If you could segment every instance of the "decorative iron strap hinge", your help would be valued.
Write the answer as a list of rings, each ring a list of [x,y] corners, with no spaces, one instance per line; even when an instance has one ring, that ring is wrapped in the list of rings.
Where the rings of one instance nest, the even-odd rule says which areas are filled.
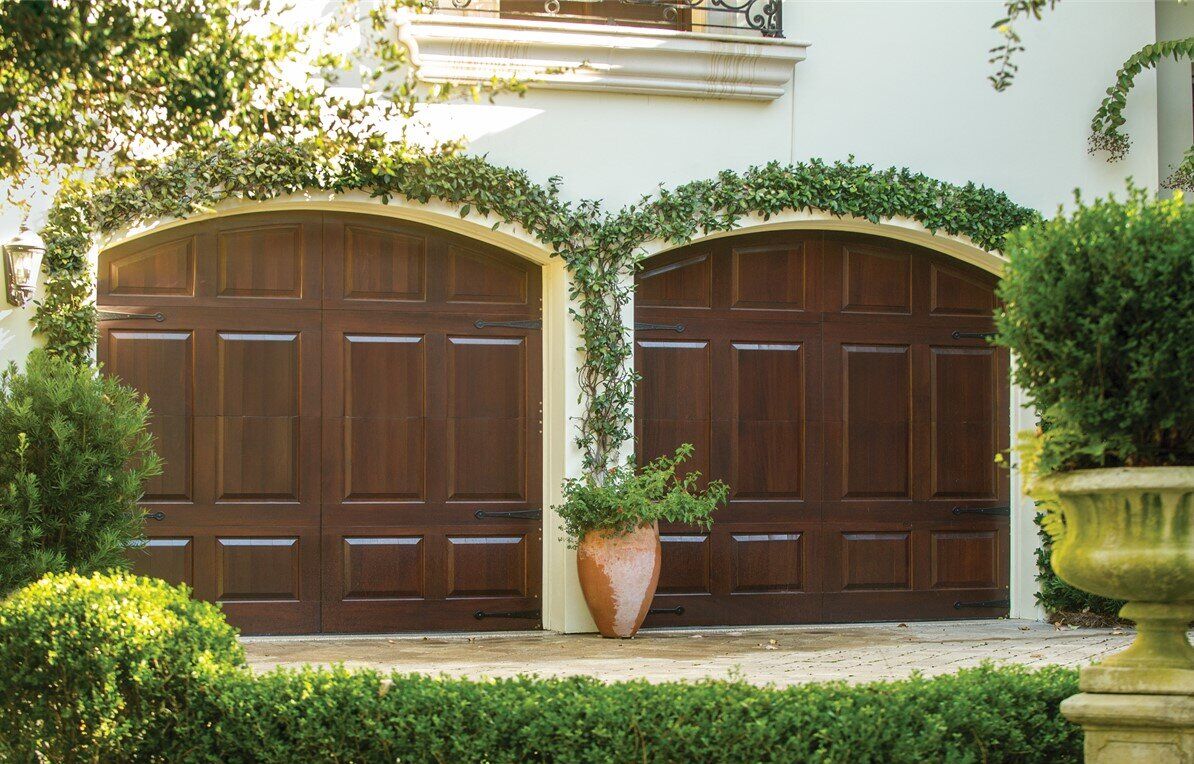
[[[648,614],[661,615],[669,614],[672,615],[683,615],[685,611],[684,606],[678,606],[671,608],[653,608],[649,609]]]
[[[542,320],[494,321],[478,320],[473,324],[478,329],[494,327],[507,328],[530,329],[542,329]]]
[[[959,330],[955,330],[951,334],[952,339],[956,340],[965,339],[979,339],[990,340],[996,336],[996,332],[992,331],[988,332],[964,332]]]
[[[999,516],[1010,517],[1010,506],[1003,506],[981,507],[976,508],[956,506],[952,508],[952,515],[973,514],[991,516]]]
[[[635,322],[633,326],[634,331],[673,331],[677,333],[682,333],[685,329],[685,325],[681,324],[665,324],[651,323]]]
[[[477,510],[474,514],[475,518],[480,519],[490,518],[511,519],[541,519],[542,515],[542,509],[523,509],[525,510],[495,511]]]
[[[994,600],[972,601],[970,602],[956,601],[952,607],[956,610],[971,608],[977,608],[998,609],[1005,610],[1010,609],[1010,599],[998,599]]]
[[[136,313],[97,311],[97,317],[99,321],[113,321],[126,320],[151,319],[159,323],[164,321],[166,317],[161,312],[149,313]]]
[[[534,610],[510,611],[485,611],[479,610],[474,612],[474,618],[478,620],[489,618],[505,618],[518,619],[539,620],[541,617],[541,609]]]

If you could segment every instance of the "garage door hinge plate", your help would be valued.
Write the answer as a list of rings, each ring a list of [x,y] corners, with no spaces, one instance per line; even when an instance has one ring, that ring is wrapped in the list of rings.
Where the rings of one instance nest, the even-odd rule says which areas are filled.
[[[542,509],[527,509],[523,510],[501,511],[494,511],[478,510],[474,513],[474,517],[478,519],[494,518],[505,519],[541,519],[542,515]]]
[[[523,619],[540,620],[542,611],[539,608],[534,610],[510,611],[486,611],[478,610],[473,614],[475,619],[480,620],[486,618],[506,618]]]
[[[542,320],[495,321],[476,320],[474,326],[479,329],[496,327],[507,328],[532,329],[542,329]]]
[[[1010,608],[1010,599],[997,599],[995,600],[971,601],[970,602],[962,601],[956,601],[953,606],[955,610],[971,608],[980,608],[999,609],[1006,610]]]

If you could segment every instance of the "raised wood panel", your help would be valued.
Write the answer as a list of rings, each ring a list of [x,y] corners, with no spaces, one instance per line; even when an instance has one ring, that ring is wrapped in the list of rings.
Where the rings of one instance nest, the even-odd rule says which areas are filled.
[[[301,598],[300,543],[299,538],[225,537],[216,539],[217,601],[287,600],[296,601]]]
[[[736,428],[733,454],[732,483],[735,498],[802,498],[804,491],[804,370],[802,346],[798,344],[732,342],[733,373]]]
[[[449,337],[448,342],[448,498],[456,500],[523,500],[526,496],[526,342],[523,338]]]
[[[343,227],[343,298],[351,300],[395,301],[424,301],[427,297],[427,249],[425,237],[410,235],[372,226],[348,224]]]
[[[148,428],[154,439],[154,447],[162,462],[162,474],[147,481],[144,488],[145,501],[190,501],[193,496],[194,436],[192,422],[194,399],[194,350],[193,333],[189,331],[163,331],[115,330],[108,333],[106,345],[106,364],[108,371],[149,398],[151,416]]]
[[[932,492],[935,497],[957,498],[994,496],[996,489],[996,434],[993,420],[996,400],[995,377],[997,367],[994,348],[955,348],[933,347],[931,351],[930,393],[932,422],[931,439],[932,461]]]
[[[526,266],[487,253],[458,246],[449,246],[446,282],[446,301],[450,303],[491,303],[523,305],[527,303],[529,275]]]
[[[155,537],[146,539],[145,545],[130,549],[129,556],[133,564],[133,572],[138,575],[162,579],[170,584],[194,587],[194,538],[173,538]]]
[[[301,226],[295,224],[276,224],[222,231],[217,234],[217,252],[216,257],[217,279],[216,295],[220,297],[265,298],[288,298],[297,299],[303,297],[304,243]]]
[[[908,314],[912,312],[912,273],[910,256],[905,253],[879,249],[848,246],[845,251],[843,281],[843,310],[849,312]]]
[[[841,536],[843,572],[842,576],[843,590],[910,589],[912,585],[911,534],[907,532],[843,532]]]
[[[906,346],[843,345],[841,366],[844,390],[842,396],[842,463],[843,497],[853,499],[911,497],[911,426],[912,422],[910,349]]]
[[[393,420],[420,419],[427,415],[426,384],[426,343],[423,336],[345,334],[343,338],[344,365],[345,375],[343,396],[345,417]]]
[[[636,290],[636,305],[647,307],[657,306],[707,308],[712,306],[712,271],[711,258],[708,253],[698,253],[679,258],[666,256],[653,260],[651,264],[644,266],[638,275]]]
[[[400,599],[423,598],[425,594],[425,540],[419,536],[395,537],[343,537],[343,575],[345,599]]]
[[[218,414],[227,417],[291,417],[299,415],[300,367],[300,335],[295,332],[245,332],[223,331],[217,333]]]
[[[970,588],[985,589],[998,587],[998,536],[995,530],[976,531],[936,531],[931,534],[931,575],[933,588]]]
[[[190,236],[162,242],[150,246],[145,249],[109,259],[107,266],[107,294],[124,297],[153,296],[193,296],[195,292],[196,237]]]
[[[661,538],[661,569],[657,592],[664,594],[708,594],[711,590],[711,540],[707,534],[678,534],[662,533]]]
[[[640,340],[637,345],[642,377],[636,393],[642,397],[649,419],[658,420],[708,421],[711,416],[711,348],[707,341],[674,341]]]
[[[798,592],[804,588],[804,567],[803,534],[798,532],[785,533],[741,533],[731,534],[732,582],[730,591],[747,593],[770,592]]]
[[[303,438],[303,425],[299,417],[217,417],[216,422],[216,500],[221,501],[298,501],[300,496],[300,449]]]
[[[447,536],[447,563],[448,597],[522,597],[527,595],[528,566],[527,539],[523,535],[459,536]]]
[[[974,316],[991,317],[997,303],[996,296],[988,279],[934,262],[930,267],[930,288],[931,300],[930,311],[933,315],[954,316]]]
[[[793,245],[785,246],[741,247],[732,249],[732,307],[740,309],[761,309],[795,311],[807,310],[806,287],[809,281],[806,273],[807,261],[803,241]]]

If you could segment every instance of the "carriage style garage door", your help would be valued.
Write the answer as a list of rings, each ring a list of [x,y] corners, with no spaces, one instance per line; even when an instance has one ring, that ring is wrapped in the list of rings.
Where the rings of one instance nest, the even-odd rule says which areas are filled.
[[[533,510],[541,508],[540,437],[540,274],[537,266],[468,239],[387,219],[316,213],[269,213],[192,224],[138,239],[100,255],[101,359],[107,370],[149,395],[165,474],[147,487],[149,553],[135,552],[139,571],[192,585],[198,596],[221,603],[235,624],[255,633],[538,627],[542,530]]]
[[[831,234],[787,232],[721,239],[649,259],[639,275],[636,300],[637,434],[641,456],[654,457],[686,441],[695,445],[695,468],[732,486],[731,498],[709,534],[682,527],[663,528],[664,564],[650,625],[733,624],[996,616],[1007,614],[1009,477],[993,460],[1008,441],[1007,359],[980,337],[991,330],[995,277],[936,253],[887,240]]]

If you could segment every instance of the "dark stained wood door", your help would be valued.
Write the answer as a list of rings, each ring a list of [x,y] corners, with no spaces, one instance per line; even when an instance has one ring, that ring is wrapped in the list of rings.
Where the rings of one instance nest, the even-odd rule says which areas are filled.
[[[147,487],[149,547],[133,552],[138,571],[193,586],[197,596],[220,603],[231,621],[250,633],[537,627],[537,618],[474,618],[475,612],[525,612],[539,609],[541,528],[537,518],[476,518],[476,511],[540,508],[540,347],[536,329],[477,328],[477,320],[537,320],[540,308],[539,269],[503,252],[423,227],[321,213],[270,213],[192,224],[131,242],[101,254],[98,287],[101,314],[99,356],[106,369],[148,395],[165,473]]]
[[[782,623],[993,616],[1007,610],[974,605],[1008,597],[1008,519],[964,510],[1008,505],[1008,480],[993,459],[1008,443],[1007,354],[965,334],[991,331],[995,277],[927,250],[871,237],[789,232],[728,238],[652,257],[639,273],[636,301],[636,368],[642,377],[636,397],[636,432],[641,459],[652,458],[688,441],[696,447],[694,468],[730,484],[732,497],[709,533],[678,525],[661,529],[664,561],[654,608],[684,611],[651,615],[649,625]]]

